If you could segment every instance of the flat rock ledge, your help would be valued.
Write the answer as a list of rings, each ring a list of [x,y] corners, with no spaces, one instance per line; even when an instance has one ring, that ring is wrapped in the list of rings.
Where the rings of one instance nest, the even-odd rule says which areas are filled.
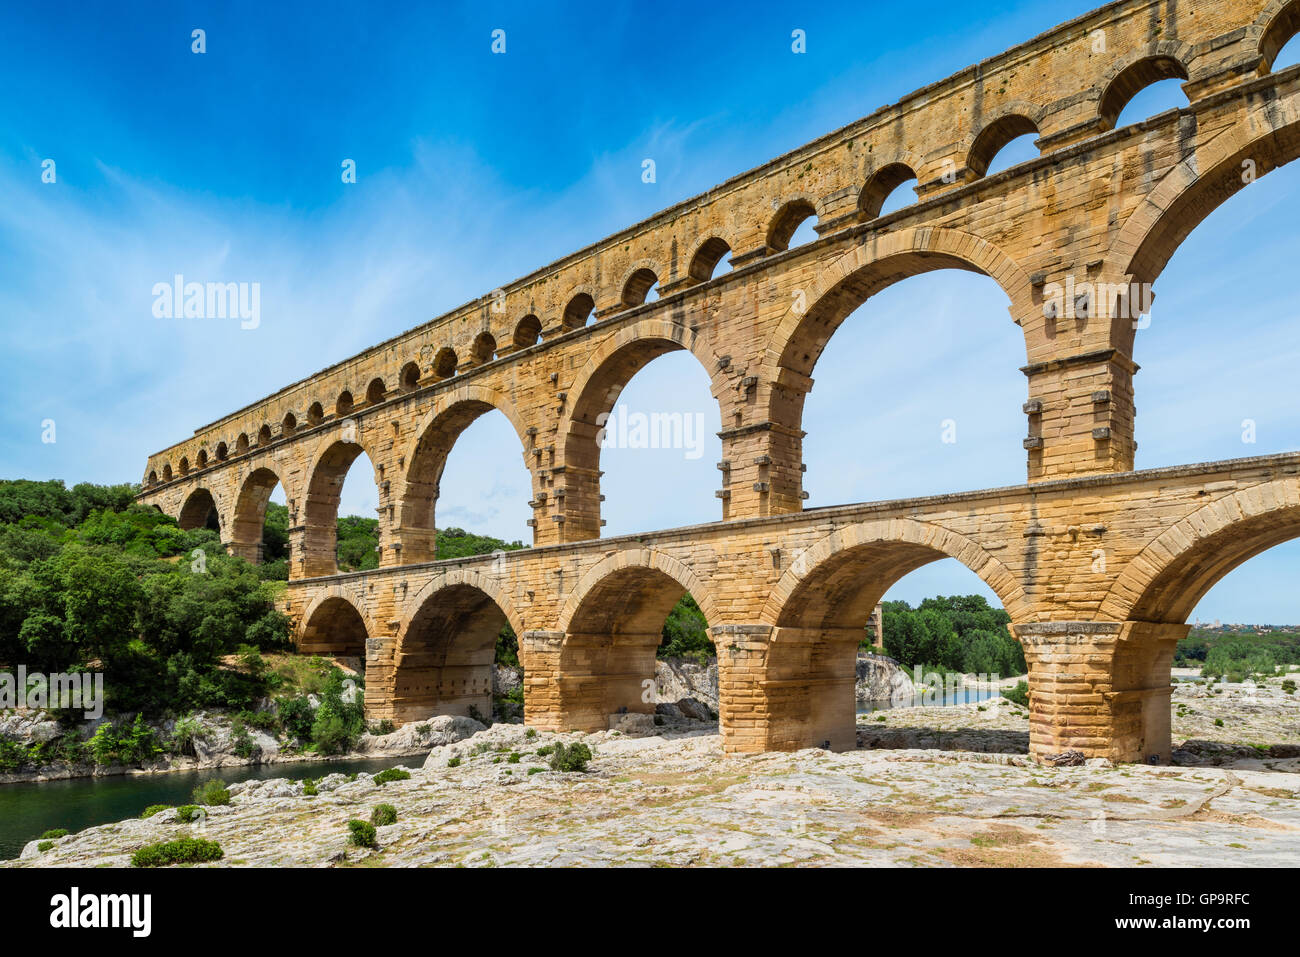
[[[859,735],[868,745],[842,755],[819,750],[724,757],[715,724],[664,717],[634,733],[557,734],[502,724],[479,730],[457,722],[444,722],[445,742],[405,765],[411,778],[378,785],[370,774],[326,776],[308,796],[302,782],[274,779],[234,785],[231,806],[213,808],[199,824],[180,824],[173,811],[93,828],[58,839],[42,853],[34,841],[11,866],[129,866],[130,852],[148,843],[191,835],[218,841],[226,856],[211,866],[775,866],[779,865],[952,866],[1293,866],[1300,853],[1300,757],[1270,756],[1247,744],[1239,754],[1217,753],[1217,763],[1156,767],[1089,761],[1077,766],[1041,767],[1018,750],[998,751],[991,744],[1027,732],[1027,718],[1017,706],[985,703],[984,707],[917,709],[862,716]],[[395,806],[398,822],[378,828],[378,850],[349,846],[347,820],[364,818],[381,802]],[[587,744],[595,754],[586,773],[551,771],[545,753],[558,742]],[[914,743],[904,747],[874,746],[893,737]],[[910,732],[940,736],[929,746]]]

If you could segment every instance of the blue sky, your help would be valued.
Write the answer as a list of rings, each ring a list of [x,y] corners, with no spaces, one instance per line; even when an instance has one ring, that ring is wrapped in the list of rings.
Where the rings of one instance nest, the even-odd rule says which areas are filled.
[[[1091,2],[966,3],[938,0],[924,10],[891,3],[701,5],[679,13],[632,4],[438,4],[415,12],[402,5],[133,4],[125,11],[88,6],[69,16],[40,5],[9,6],[0,23],[0,190],[0,369],[12,400],[0,407],[0,476],[108,482],[138,480],[147,456],[215,418],[940,78],[1090,9]],[[868,302],[844,325],[816,371],[805,422],[811,506],[1023,482],[1023,345],[996,284],[980,276],[943,272],[906,281]],[[1159,282],[1152,326],[1137,339],[1140,468],[1287,450],[1300,446],[1300,414],[1292,397],[1300,307],[1283,278],[1293,272],[1300,169],[1283,168],[1236,196],[1188,239]],[[694,461],[680,451],[605,450],[607,534],[717,519],[717,414],[702,370],[680,353],[656,360],[623,393],[628,408],[703,413],[710,442]],[[493,413],[473,425],[452,454],[442,486],[438,523],[526,540],[528,477],[505,417]],[[1291,584],[1300,570],[1300,545],[1258,557],[1219,585],[1193,617],[1237,621],[1300,622]],[[178,273],[262,284],[261,326],[157,320],[151,313],[153,285]],[[984,590],[969,572],[948,561],[908,576],[892,597]],[[343,511],[372,515],[376,497],[362,461],[344,488]],[[1185,101],[1175,84],[1149,89],[1127,110],[1124,123]],[[1242,419],[1258,421],[1257,444],[1241,443]],[[790,53],[790,32],[806,30],[807,54]],[[357,184],[341,184],[340,162],[356,160]],[[491,30],[506,30],[506,54],[490,53]],[[192,29],[206,30],[207,53],[191,53]],[[957,443],[940,442],[942,421],[957,420]],[[657,183],[641,182],[642,159],[656,160]],[[57,442],[41,443],[42,420],[55,419]],[[41,183],[43,160],[56,161],[57,183]],[[1020,143],[999,158],[1002,165],[1030,155]],[[1294,41],[1280,63],[1298,60]]]

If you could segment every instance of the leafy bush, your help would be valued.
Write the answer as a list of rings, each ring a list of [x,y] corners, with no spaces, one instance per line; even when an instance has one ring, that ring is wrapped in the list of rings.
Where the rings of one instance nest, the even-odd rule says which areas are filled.
[[[139,764],[154,759],[165,750],[158,742],[155,732],[144,721],[142,715],[137,714],[132,725],[119,728],[113,720],[101,723],[88,743],[88,749],[95,762],[102,765],[117,764]]]
[[[366,848],[378,848],[375,826],[369,822],[353,819],[347,822],[350,833],[349,842],[356,846]]]
[[[60,838],[67,835],[70,832],[64,828],[52,828],[54,829],[49,829],[40,835],[41,839],[45,839],[52,840]]]
[[[374,775],[373,782],[377,785],[383,785],[391,781],[404,780],[408,780],[411,776],[409,772],[401,768],[394,767],[380,772]]]
[[[304,787],[303,792],[304,796],[318,796],[319,792],[318,788],[314,780],[310,779],[306,779],[304,782]]]
[[[190,823],[204,816],[206,813],[203,808],[197,805],[184,805],[177,808],[177,820],[183,823]]]
[[[462,760],[460,756],[455,756],[447,760],[447,768],[452,768],[460,766]]]
[[[1297,687],[1296,682],[1291,679],[1286,679],[1281,683],[1281,687],[1284,692],[1290,694],[1295,692]]]
[[[1002,690],[1002,696],[1022,707],[1029,708],[1029,690],[1027,681],[1021,679],[1014,688]]]
[[[280,699],[277,703],[277,711],[280,724],[286,734],[307,743],[311,741],[311,733],[314,717],[307,695]]]
[[[210,779],[194,789],[192,799],[197,805],[220,806],[229,805],[231,796],[224,781],[217,779]]]
[[[388,719],[384,719],[371,726],[369,733],[376,736],[391,734],[396,730],[396,726],[392,720]],[[422,725],[427,731],[428,725]]]
[[[579,742],[568,746],[561,742],[556,744],[549,763],[552,770],[567,772],[583,772],[587,770],[587,765],[593,756],[587,744]]]
[[[381,826],[390,825],[396,822],[397,818],[397,812],[393,805],[385,803],[381,803],[372,810],[371,821],[375,826]]]
[[[43,840],[38,843],[37,848],[38,852],[44,853],[53,848],[54,842],[50,840]]]
[[[312,723],[310,737],[320,752],[326,754],[337,754],[349,750],[360,736],[365,727],[363,706],[359,694],[355,694],[352,703],[345,703],[342,698],[345,677],[342,671],[336,668],[331,675],[326,687],[320,694],[320,703]]]
[[[198,863],[219,860],[225,855],[218,843],[212,841],[187,837],[145,846],[134,852],[132,856],[132,865],[136,867],[156,867],[187,863]]]
[[[163,811],[171,809],[173,806],[165,804],[155,804],[147,807],[140,815],[141,819],[147,819]]]

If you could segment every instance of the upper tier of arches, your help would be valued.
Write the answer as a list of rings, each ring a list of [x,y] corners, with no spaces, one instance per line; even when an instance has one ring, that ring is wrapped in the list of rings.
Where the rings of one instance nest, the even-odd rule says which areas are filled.
[[[1130,99],[1148,85],[1170,79],[1184,81],[1192,105],[1226,87],[1268,75],[1278,52],[1300,31],[1300,0],[1238,0],[1210,17],[1154,0],[1121,0],[949,79],[602,242],[324,374],[184,444],[152,458],[144,477],[153,486],[292,437],[303,426],[355,414],[411,391],[441,382],[632,309],[647,308],[646,293],[657,285],[665,295],[716,278],[725,258],[737,267],[785,251],[798,224],[815,220],[819,234],[879,218],[886,197],[914,177],[917,197],[925,201],[969,185],[983,177],[1000,150],[1016,137],[1034,133],[1044,153],[1108,131]],[[1147,9],[1163,17],[1161,31],[1149,32]],[[922,155],[913,150],[914,143],[931,144]],[[1026,68],[1038,60],[1045,69]]]

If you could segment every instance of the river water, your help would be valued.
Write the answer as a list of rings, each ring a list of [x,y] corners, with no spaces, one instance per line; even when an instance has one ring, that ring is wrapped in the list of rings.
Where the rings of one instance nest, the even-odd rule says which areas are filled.
[[[202,782],[217,777],[228,784],[266,778],[318,779],[330,773],[375,772],[399,765],[414,767],[423,763],[423,755],[400,757],[299,762],[148,774],[132,774],[31,783],[0,785],[0,859],[17,858],[25,844],[51,828],[65,828],[70,832],[139,815],[146,807],[156,804],[180,805],[191,803],[192,791]]]

